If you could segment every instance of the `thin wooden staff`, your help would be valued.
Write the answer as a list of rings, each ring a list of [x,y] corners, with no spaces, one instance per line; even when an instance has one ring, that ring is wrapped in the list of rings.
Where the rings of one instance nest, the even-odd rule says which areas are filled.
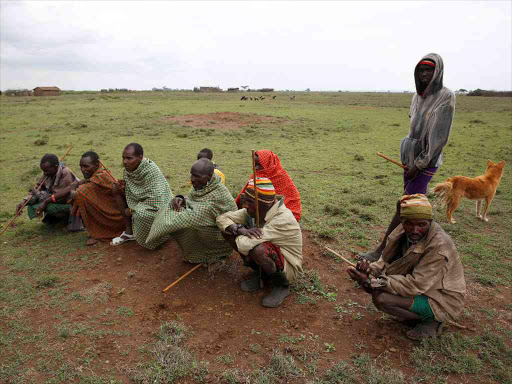
[[[354,267],[357,265],[344,257],[333,250],[327,247],[324,248],[326,249],[350,265]],[[446,320],[446,323],[451,326],[453,326],[460,329],[466,329],[473,330],[466,326],[462,325],[450,320]]]
[[[377,155],[399,166],[404,169],[406,169],[408,168],[399,162],[390,158],[387,156],[379,152],[377,152]]]
[[[30,198],[26,200],[20,208],[15,215],[6,226],[0,233],[0,236],[11,226],[15,219],[19,216],[18,213],[19,212],[21,213],[31,199]],[[38,186],[37,188],[38,192],[49,177],[45,177]],[[73,145],[71,145],[67,152],[64,155],[60,160],[62,162],[69,153],[73,147]]]
[[[117,180],[108,169],[101,161],[100,159],[99,162],[99,163],[102,168],[103,166],[103,168],[106,172],[108,176],[110,176],[111,179],[116,183],[117,183]]]
[[[354,267],[356,266],[356,264],[350,261],[338,253],[331,249],[327,247],[324,248],[326,249],[350,265]]]
[[[258,193],[256,181],[256,174],[255,151],[253,148],[252,153],[252,157],[253,177],[255,194],[255,198],[256,204],[255,203],[256,221],[256,227],[259,228],[259,214]]]
[[[165,292],[171,288],[179,282],[185,278],[190,274],[203,265],[204,264],[198,264],[192,268],[171,284],[162,291],[163,292]]]

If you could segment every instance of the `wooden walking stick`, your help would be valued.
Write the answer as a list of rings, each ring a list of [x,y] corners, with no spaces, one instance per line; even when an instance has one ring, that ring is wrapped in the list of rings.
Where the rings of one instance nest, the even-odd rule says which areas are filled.
[[[377,152],[377,155],[399,166],[404,169],[406,169],[408,168],[399,162],[390,158],[387,156],[379,152]]]
[[[179,282],[185,278],[190,274],[203,265],[204,264],[198,264],[192,268],[171,284],[162,291],[163,292],[165,292],[171,288]]]
[[[116,183],[117,183],[117,180],[108,169],[101,161],[100,159],[99,163],[102,168],[103,166],[103,168],[111,179]]]
[[[356,264],[350,261],[338,253],[331,249],[327,247],[324,248],[326,249],[344,261],[355,268]]]
[[[15,214],[15,215],[6,226],[0,233],[0,236],[11,226],[14,221],[19,215],[20,214]],[[26,206],[30,200],[31,199],[27,199],[18,211],[21,213]],[[49,177],[45,177],[38,186],[36,190],[40,190],[42,186],[46,181]],[[64,155],[60,160],[62,162],[69,153],[73,147],[73,145],[71,145],[67,152]]]
[[[259,228],[259,212],[258,193],[256,179],[256,169],[255,152],[256,152],[253,148],[252,153],[252,160],[253,176],[255,199],[255,204],[256,224],[256,228]],[[259,267],[260,283],[260,288],[264,288],[264,283],[262,277],[262,269],[260,265]]]
[[[256,207],[255,205],[256,211],[256,227],[259,228],[259,216],[258,197],[258,192],[256,186],[256,174],[255,151],[253,148],[252,153],[252,159],[253,177],[255,193]]]

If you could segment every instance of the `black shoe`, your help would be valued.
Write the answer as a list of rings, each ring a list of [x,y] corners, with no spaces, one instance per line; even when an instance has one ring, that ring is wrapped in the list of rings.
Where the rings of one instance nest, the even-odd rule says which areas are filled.
[[[289,286],[276,286],[272,289],[271,293],[263,298],[262,303],[263,307],[275,308],[279,306],[289,294]]]
[[[365,259],[366,260],[370,262],[374,262],[380,259],[381,254],[375,251],[373,251],[371,252],[361,253],[358,255],[358,259],[361,260]]]
[[[260,279],[259,274],[255,273],[251,275],[251,277],[247,280],[243,281],[240,286],[242,291],[247,292],[252,292],[256,291],[260,289]]]

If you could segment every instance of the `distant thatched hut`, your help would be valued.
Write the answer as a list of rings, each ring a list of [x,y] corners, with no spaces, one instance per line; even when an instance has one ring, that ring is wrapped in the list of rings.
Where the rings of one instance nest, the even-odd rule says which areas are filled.
[[[34,95],[35,96],[59,96],[60,94],[60,89],[57,87],[52,87],[37,87],[33,89]]]

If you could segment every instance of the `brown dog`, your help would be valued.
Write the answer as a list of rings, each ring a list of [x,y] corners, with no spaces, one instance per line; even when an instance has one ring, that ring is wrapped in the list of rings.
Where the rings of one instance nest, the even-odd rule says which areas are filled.
[[[470,178],[463,176],[457,176],[449,178],[443,183],[436,184],[430,191],[439,196],[447,208],[447,216],[448,222],[452,224],[456,222],[453,218],[453,213],[460,203],[461,198],[465,197],[471,200],[477,200],[476,205],[476,216],[486,222],[488,222],[487,213],[503,174],[503,170],[506,162],[495,163],[488,160],[485,174],[474,178]],[[482,217],[481,210],[481,206],[484,199],[486,200],[486,205]]]

